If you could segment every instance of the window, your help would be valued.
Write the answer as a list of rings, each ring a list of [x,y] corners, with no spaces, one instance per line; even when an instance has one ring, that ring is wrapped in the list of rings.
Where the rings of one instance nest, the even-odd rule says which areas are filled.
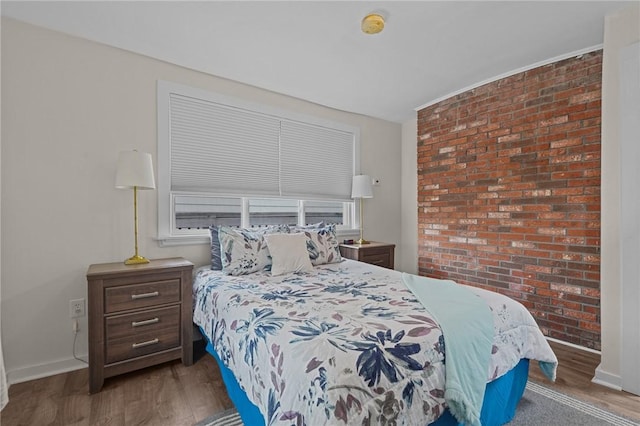
[[[279,224],[296,225],[298,222],[298,209],[299,201],[290,199],[249,199],[249,225],[252,227],[258,227],[268,225]]]
[[[354,127],[302,115],[166,82],[158,81],[158,236],[161,244],[177,239],[184,240],[208,235],[207,229],[210,225],[259,226],[278,223],[301,224],[324,222],[338,224],[338,231],[356,227],[356,206],[350,197],[352,175],[359,173],[359,130]]]
[[[179,195],[174,197],[175,215],[175,226],[177,230],[206,229],[212,225],[220,225],[238,227],[242,225],[241,219],[242,207],[242,199],[198,196]]]
[[[353,211],[354,203],[352,202],[348,203],[313,201],[305,201],[303,205],[305,224],[312,224],[320,222],[323,222],[331,224],[344,225],[344,218],[349,217],[349,213]]]
[[[180,195],[175,197],[175,224],[177,233],[183,233],[187,234],[207,229],[212,225],[219,225],[235,227],[258,227],[276,224],[286,224],[291,226],[299,224],[312,224],[320,222],[341,226],[345,225],[345,217],[349,218],[353,209],[353,202],[313,201],[276,198],[270,199],[246,198],[209,197]]]

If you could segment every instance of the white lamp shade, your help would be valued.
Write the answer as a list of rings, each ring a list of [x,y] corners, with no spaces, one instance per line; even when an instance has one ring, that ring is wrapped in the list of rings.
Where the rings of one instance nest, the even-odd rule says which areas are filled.
[[[357,175],[353,176],[352,185],[352,191],[351,198],[373,198],[372,185],[372,180],[370,176],[366,175]]]
[[[144,190],[155,189],[155,183],[153,169],[152,158],[151,154],[135,151],[124,151],[119,153],[117,168],[115,187],[119,189],[130,189],[136,187]]]

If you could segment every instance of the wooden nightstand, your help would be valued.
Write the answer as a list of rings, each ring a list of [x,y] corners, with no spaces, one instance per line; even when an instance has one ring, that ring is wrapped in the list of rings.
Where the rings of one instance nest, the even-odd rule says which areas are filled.
[[[395,245],[386,243],[376,242],[369,242],[371,243],[362,245],[356,244],[341,244],[339,245],[341,256],[350,259],[372,264],[386,268],[393,269],[394,267],[394,253]]]
[[[89,390],[91,394],[100,391],[106,378],[179,358],[186,365],[193,364],[192,319],[192,263],[181,258],[151,260],[149,264],[126,265],[122,262],[91,265],[87,271],[88,299]]]

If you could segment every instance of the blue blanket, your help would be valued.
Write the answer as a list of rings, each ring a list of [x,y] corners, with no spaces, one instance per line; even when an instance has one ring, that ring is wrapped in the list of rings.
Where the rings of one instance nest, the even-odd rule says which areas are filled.
[[[464,287],[449,280],[441,280],[402,273],[402,279],[405,284],[428,311],[436,318],[443,332],[445,343],[445,399],[451,412],[460,423],[472,426],[481,426],[480,417],[486,384],[494,333],[493,317],[489,308],[481,298]]]

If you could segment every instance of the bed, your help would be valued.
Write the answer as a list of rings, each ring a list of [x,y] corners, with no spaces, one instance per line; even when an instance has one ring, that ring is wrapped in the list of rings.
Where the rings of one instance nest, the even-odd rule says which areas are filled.
[[[339,254],[328,263],[321,262],[299,272],[276,275],[271,271],[263,269],[240,275],[232,275],[206,267],[198,269],[194,276],[194,322],[208,341],[208,350],[218,362],[229,393],[246,425],[307,425],[344,424],[443,425],[458,424],[461,416],[451,416],[446,398],[447,360],[453,365],[452,352],[446,357],[446,348],[455,339],[443,336],[441,326],[406,285],[406,274],[351,260],[340,259]],[[557,360],[529,312],[520,304],[502,295],[477,288],[457,285],[489,307],[492,336],[487,364],[480,369],[483,389],[480,420],[475,424],[498,425],[509,421],[524,390],[530,358],[538,360],[550,380],[554,379]]]

